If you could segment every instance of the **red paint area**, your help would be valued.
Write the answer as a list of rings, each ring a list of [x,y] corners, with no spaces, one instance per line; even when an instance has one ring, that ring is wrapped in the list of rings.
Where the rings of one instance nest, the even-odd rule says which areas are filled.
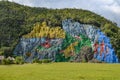
[[[105,47],[104,40],[100,45],[100,56],[102,56],[102,54],[104,51],[104,45]]]
[[[45,43],[42,44],[42,46],[46,48],[50,48],[51,46],[48,40],[46,40]]]
[[[64,53],[64,50],[61,50],[60,53]]]
[[[100,44],[96,43],[92,46],[94,46],[94,52],[95,54],[99,51],[97,50],[99,46],[99,45]]]
[[[81,39],[80,36],[75,36],[76,39]]]

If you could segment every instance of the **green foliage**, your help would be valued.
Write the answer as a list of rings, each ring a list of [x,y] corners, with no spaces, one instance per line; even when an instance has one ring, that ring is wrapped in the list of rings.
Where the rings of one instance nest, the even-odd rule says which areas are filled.
[[[39,64],[44,63],[50,63],[52,61],[49,59],[44,59],[40,60],[36,58],[33,60],[33,63],[41,63]]]
[[[33,63],[42,63],[42,61],[39,61],[38,57],[37,59],[36,57],[33,61]]]
[[[111,42],[116,51],[117,55],[120,56],[120,35],[119,37],[120,32],[120,28],[117,27],[116,24],[115,24],[101,16],[89,11],[80,9],[53,9],[39,8],[24,6],[18,4],[13,2],[4,1],[0,1],[0,17],[1,15],[0,22],[0,49],[4,47],[10,47],[10,50],[5,50],[4,54],[5,53],[7,54],[14,55],[12,54],[11,54],[19,40],[22,36],[28,33],[33,29],[33,25],[38,22],[41,23],[44,21],[48,23],[46,24],[51,27],[55,26],[59,26],[63,25],[61,23],[62,20],[70,18],[82,23],[94,25],[98,27],[107,35],[111,38]],[[10,55],[6,55],[8,56]]]
[[[3,59],[2,61],[1,59],[1,64],[5,65],[6,63],[7,65],[7,59]]]
[[[52,61],[49,59],[44,59],[43,58],[42,63],[50,63]]]
[[[10,58],[6,58],[2,60],[1,59],[1,64],[5,65],[14,64],[14,60],[8,59]]]
[[[15,59],[15,64],[24,64],[24,61],[22,56],[17,56]]]

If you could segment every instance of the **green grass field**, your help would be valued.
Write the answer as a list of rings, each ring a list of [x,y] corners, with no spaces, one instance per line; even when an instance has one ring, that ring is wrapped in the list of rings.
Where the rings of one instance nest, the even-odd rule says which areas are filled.
[[[0,80],[120,80],[120,64],[107,64],[101,63],[103,64],[86,63],[50,63],[48,64],[32,64],[16,65],[0,65]]]

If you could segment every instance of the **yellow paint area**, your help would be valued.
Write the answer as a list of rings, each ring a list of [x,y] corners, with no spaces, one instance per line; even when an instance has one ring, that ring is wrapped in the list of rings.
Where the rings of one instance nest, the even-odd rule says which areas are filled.
[[[40,38],[44,37],[53,38],[65,38],[65,31],[60,27],[54,27],[50,28],[50,27],[46,25],[46,22],[43,22],[42,25],[38,24],[36,24],[31,32],[26,35],[22,36],[25,38]]]
[[[64,51],[65,58],[66,57],[71,57],[69,56],[74,55],[74,50],[75,48],[74,47],[78,45],[78,44],[77,40],[76,42],[70,44]]]

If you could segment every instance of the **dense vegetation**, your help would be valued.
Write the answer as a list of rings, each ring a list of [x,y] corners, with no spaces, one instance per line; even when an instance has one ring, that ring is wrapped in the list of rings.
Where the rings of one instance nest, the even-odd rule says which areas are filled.
[[[33,25],[38,22],[41,23],[44,21],[48,23],[46,24],[51,27],[56,26],[63,26],[61,25],[62,20],[70,18],[74,20],[82,23],[94,25],[101,29],[105,34],[111,38],[111,42],[117,53],[120,59],[120,28],[118,28],[116,24],[111,22],[112,21],[107,20],[103,17],[100,17],[102,16],[96,14],[89,11],[84,10],[80,9],[50,9],[42,8],[30,7],[17,4],[12,2],[4,1],[0,1],[0,54],[3,54],[7,57],[12,55],[12,52],[19,40],[21,36],[28,33],[33,29]]]

